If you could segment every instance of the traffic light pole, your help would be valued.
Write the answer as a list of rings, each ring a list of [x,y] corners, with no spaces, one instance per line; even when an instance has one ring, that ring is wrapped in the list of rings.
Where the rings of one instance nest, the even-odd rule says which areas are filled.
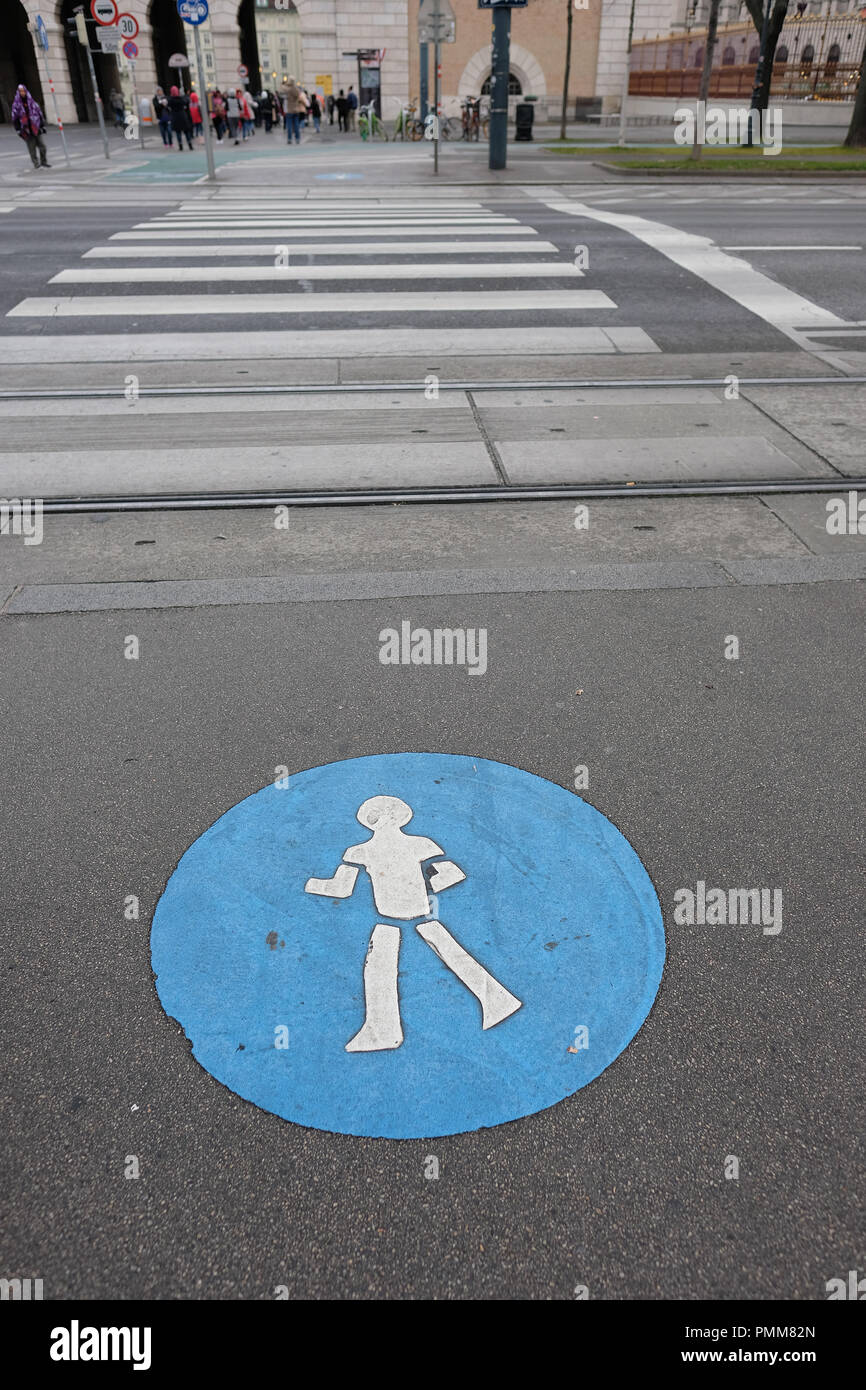
[[[89,40],[85,47],[96,107],[104,148],[105,158],[110,161],[110,150],[104,118],[102,100],[100,96]]]
[[[508,79],[509,71],[511,11],[510,7],[497,5],[493,9],[491,103],[490,108],[489,169],[502,169],[506,167],[508,117]]]

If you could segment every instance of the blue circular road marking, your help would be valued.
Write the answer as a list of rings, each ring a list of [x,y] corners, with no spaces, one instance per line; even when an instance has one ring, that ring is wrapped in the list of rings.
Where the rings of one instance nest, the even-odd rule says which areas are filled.
[[[293,773],[286,788],[271,784],[227,811],[186,851],[158,903],[152,926],[152,960],[160,1001],[190,1037],[195,1058],[217,1080],[261,1108],[308,1127],[346,1134],[395,1138],[434,1137],[492,1126],[546,1109],[595,1079],[621,1053],[646,1019],[660,983],[665,950],[661,912],[650,878],[628,841],[601,813],[570,791],[508,764],[449,754],[409,753],[361,757]]]

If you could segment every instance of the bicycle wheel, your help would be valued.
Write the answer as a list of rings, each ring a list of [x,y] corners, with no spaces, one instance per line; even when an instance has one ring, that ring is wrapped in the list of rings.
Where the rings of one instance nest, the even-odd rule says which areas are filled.
[[[420,120],[416,120],[408,125],[407,132],[410,140],[418,141],[424,138],[424,125]]]
[[[386,142],[389,140],[389,136],[382,121],[377,118],[374,125],[374,137]]]
[[[454,136],[454,131],[450,119],[445,119],[440,121],[440,138],[443,140],[449,140]]]
[[[481,132],[485,139],[489,136],[489,119],[485,117],[481,121]]]

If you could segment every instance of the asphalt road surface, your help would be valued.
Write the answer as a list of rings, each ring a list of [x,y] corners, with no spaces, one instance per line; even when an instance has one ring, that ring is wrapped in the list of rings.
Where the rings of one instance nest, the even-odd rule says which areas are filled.
[[[206,244],[271,242],[259,194],[240,184],[218,194],[113,183],[65,185],[43,201],[4,177],[0,265],[2,493],[85,498],[85,510],[45,514],[41,545],[0,534],[0,643],[6,754],[1,763],[4,972],[0,1275],[44,1278],[45,1299],[333,1299],[573,1299],[579,1285],[595,1300],[826,1300],[828,1282],[862,1266],[863,587],[866,546],[849,493],[863,472],[862,339],[866,300],[862,250],[769,248],[862,246],[862,183],[689,187],[595,182],[450,190],[458,231],[406,224],[423,187],[377,189],[378,224],[347,229],[356,195],[292,185],[307,220],[303,268],[350,265],[345,281],[140,280],[138,267],[264,267],[257,253],[203,254]],[[596,809],[626,837],[658,898],[667,950],[660,987],[634,1036],[596,1078],[556,1103],[491,1126],[423,1138],[387,1138],[298,1124],[253,1103],[202,1066],[159,992],[150,951],[153,914],[180,857],[225,813],[279,778],[342,760],[437,751],[526,770]],[[781,479],[818,478],[829,492],[593,500],[581,519],[575,499],[454,504],[104,511],[87,499],[226,484],[280,488],[627,480],[639,476],[765,478],[772,458]],[[486,633],[486,668],[382,663],[382,632],[410,627]],[[677,895],[701,885],[781,894],[778,926],[677,921]],[[551,273],[497,279],[483,269],[522,252],[443,252],[446,241],[478,239],[549,243],[531,255]],[[131,371],[143,386],[327,385],[326,396],[123,395]],[[531,906],[546,969],[566,971],[569,950],[543,892]],[[311,309],[229,313],[211,295],[307,295]],[[422,267],[413,250],[359,251],[381,232],[438,243]],[[493,944],[522,932],[504,893],[488,901]],[[785,380],[726,401],[722,377],[736,371]],[[66,317],[33,309],[33,301],[115,299]],[[151,312],[118,297],[184,296],[182,313]],[[206,948],[197,966],[219,1035],[223,1023]],[[520,808],[493,803],[478,834],[493,836]],[[279,910],[253,875],[246,916]],[[66,271],[120,269],[118,281],[51,280]],[[263,960],[277,962],[293,922],[285,911]],[[689,235],[709,239],[726,260],[695,261]],[[546,391],[538,383],[613,379],[617,386]],[[500,296],[491,308],[462,308],[441,294]],[[127,255],[166,245],[184,220],[181,255]],[[557,1066],[567,1063],[576,1020],[564,1014]],[[512,297],[588,293],[610,301],[540,298],[520,308]],[[566,275],[577,243],[589,247],[584,275]],[[218,227],[232,198],[250,227]],[[35,400],[26,392],[73,387],[91,394]],[[463,279],[428,267],[446,259],[474,267]],[[369,265],[419,271],[365,282]],[[417,1087],[445,1084],[418,1057]],[[842,533],[828,529],[828,503],[845,511]],[[445,383],[439,397],[422,394],[435,366]]]

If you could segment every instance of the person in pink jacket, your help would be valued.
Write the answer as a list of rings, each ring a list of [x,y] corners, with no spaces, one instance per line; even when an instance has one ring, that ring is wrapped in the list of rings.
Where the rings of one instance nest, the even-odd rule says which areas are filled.
[[[196,138],[202,136],[202,113],[199,96],[195,91],[191,91],[189,99],[189,108],[193,137]]]

